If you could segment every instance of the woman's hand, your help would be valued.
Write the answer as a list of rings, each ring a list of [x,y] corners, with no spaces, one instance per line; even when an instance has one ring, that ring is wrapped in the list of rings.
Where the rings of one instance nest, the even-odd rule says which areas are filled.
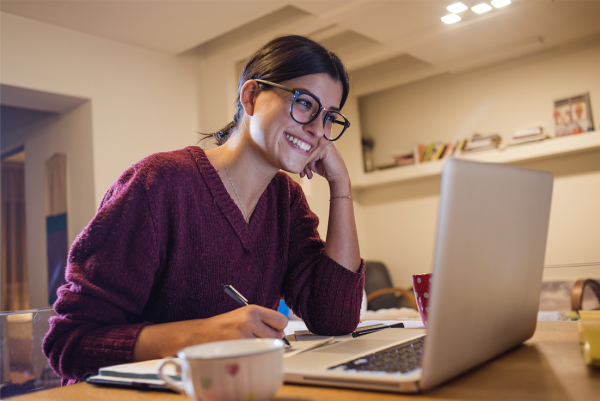
[[[276,311],[256,305],[249,305],[237,309],[233,311],[202,320],[203,332],[199,334],[204,336],[205,342],[208,342],[233,339],[258,338],[277,338],[281,339],[284,335],[283,330],[287,326],[288,320],[284,315]]]
[[[276,311],[256,305],[248,305],[227,313],[204,319],[150,325],[143,328],[137,338],[134,350],[134,361],[139,361],[162,358],[175,355],[180,349],[193,345],[218,341],[251,338],[276,338],[280,339],[284,336],[283,329],[287,326],[288,320],[284,315]]]
[[[317,156],[305,166],[304,170],[300,173],[300,177],[306,176],[311,180],[313,176],[313,172],[323,176],[330,184],[343,183],[349,182],[349,177],[348,172],[340,152],[335,144],[331,142],[327,142],[325,146],[321,149]]]

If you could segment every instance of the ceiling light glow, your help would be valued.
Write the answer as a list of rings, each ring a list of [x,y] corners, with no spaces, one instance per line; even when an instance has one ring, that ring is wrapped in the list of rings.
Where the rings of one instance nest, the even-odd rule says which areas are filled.
[[[447,7],[447,10],[451,12],[452,13],[458,13],[467,10],[468,8],[466,5],[460,2],[457,2]],[[503,0],[506,1],[510,1],[508,0]]]
[[[472,11],[479,14],[484,13],[491,10],[492,8],[489,4],[485,3],[481,3],[477,5],[476,5],[471,8]]]
[[[506,6],[510,4],[511,4],[511,0],[492,0],[491,3],[494,7],[499,8]]]
[[[441,18],[441,19],[444,23],[449,24],[455,23],[461,20],[461,17],[456,14],[450,14]]]

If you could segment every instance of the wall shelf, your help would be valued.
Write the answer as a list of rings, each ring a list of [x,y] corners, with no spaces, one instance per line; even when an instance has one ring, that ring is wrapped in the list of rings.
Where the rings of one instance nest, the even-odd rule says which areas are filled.
[[[506,147],[507,148],[461,155],[456,157],[467,160],[497,163],[516,163],[581,153],[595,149],[600,149],[600,132],[596,131],[582,134],[553,138],[538,142]],[[364,190],[376,186],[386,184],[438,176],[441,174],[446,159],[443,160],[393,168],[365,173],[359,175],[357,182],[353,183],[353,189]]]

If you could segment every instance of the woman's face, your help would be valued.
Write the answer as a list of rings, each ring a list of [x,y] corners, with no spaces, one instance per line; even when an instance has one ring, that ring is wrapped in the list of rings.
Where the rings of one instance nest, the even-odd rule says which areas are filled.
[[[290,114],[290,108],[294,98],[293,94],[277,88],[271,89],[259,92],[255,99],[254,112],[250,121],[250,133],[254,142],[264,153],[266,157],[273,166],[292,173],[300,173],[309,162],[314,161],[329,142],[324,138],[323,119],[323,111],[313,122],[303,125],[293,120]],[[343,89],[341,82],[333,79],[328,75],[320,73],[300,77],[278,83],[284,86],[310,93],[316,97],[325,109],[339,109],[342,97]]]

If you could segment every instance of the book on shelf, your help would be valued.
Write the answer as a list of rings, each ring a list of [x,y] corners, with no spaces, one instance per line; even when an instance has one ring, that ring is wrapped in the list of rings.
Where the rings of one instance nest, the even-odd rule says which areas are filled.
[[[549,136],[543,132],[543,126],[531,126],[533,127],[518,128],[513,131],[513,137],[509,140],[508,145],[510,146],[528,143],[540,141],[549,138]]]
[[[457,147],[454,153],[455,155],[459,155],[463,153],[465,150],[468,139],[466,138],[462,138],[464,139],[459,140]]]
[[[518,139],[533,136],[539,135],[543,133],[543,127],[539,126],[531,126],[533,127],[518,128],[513,131],[513,139]]]
[[[436,144],[439,142],[431,142],[427,147],[423,157],[422,162],[428,162],[430,159],[430,157],[436,146]]]
[[[424,155],[427,148],[427,145],[423,144],[418,144],[414,145],[413,150],[415,164],[418,164],[423,162]]]
[[[518,138],[514,138],[509,141],[508,145],[510,146],[528,143],[536,142],[544,140],[550,138],[547,134],[541,133],[540,134],[527,136]]]
[[[441,142],[438,142],[435,149],[432,153],[430,157],[429,161],[432,161],[439,160],[445,149],[446,149],[447,145]]]
[[[502,142],[502,137],[495,133],[484,135],[478,134],[474,134],[471,139],[467,142],[464,152],[471,152],[480,151],[497,148]]]
[[[440,157],[440,159],[443,159],[454,155],[454,154],[458,141],[456,142],[449,142],[446,146],[444,150],[444,151]]]

